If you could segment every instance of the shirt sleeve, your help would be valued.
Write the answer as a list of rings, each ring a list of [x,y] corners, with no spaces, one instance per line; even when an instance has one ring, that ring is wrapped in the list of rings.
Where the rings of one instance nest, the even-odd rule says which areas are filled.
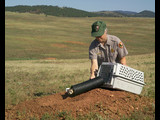
[[[119,39],[118,42],[118,58],[120,59],[127,55],[128,53],[128,52],[123,42]]]
[[[89,59],[97,59],[97,54],[95,49],[92,44],[91,44],[89,48]]]

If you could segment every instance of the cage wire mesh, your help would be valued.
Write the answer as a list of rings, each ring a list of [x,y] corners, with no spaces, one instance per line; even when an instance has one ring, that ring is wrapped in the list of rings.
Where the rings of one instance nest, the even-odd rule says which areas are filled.
[[[144,72],[140,71],[124,65],[117,63],[115,63],[103,62],[100,67],[97,76],[100,76],[105,79],[105,83],[106,84],[102,85],[111,88],[116,88],[122,90],[128,91],[133,93],[140,94],[142,90],[144,84]]]

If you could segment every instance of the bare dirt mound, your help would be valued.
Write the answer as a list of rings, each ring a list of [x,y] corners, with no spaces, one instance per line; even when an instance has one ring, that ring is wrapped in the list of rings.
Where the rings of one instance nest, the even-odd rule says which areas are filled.
[[[5,116],[6,120],[10,119],[13,120],[18,118],[18,113],[23,112],[25,111],[25,115],[28,116],[35,116],[40,118],[46,113],[52,113],[53,115],[57,112],[66,111],[70,111],[70,112],[74,118],[75,116],[75,118],[80,115],[84,115],[90,113],[88,112],[97,113],[103,116],[106,116],[113,119],[118,119],[125,115],[125,116],[129,116],[133,111],[140,111],[146,106],[152,106],[153,103],[154,105],[154,101],[145,97],[127,92],[123,91],[110,90],[98,88],[74,97],[68,97],[65,93],[65,92],[55,94],[48,96],[46,96],[39,98],[23,102],[15,106],[11,109],[7,109],[6,112]]]

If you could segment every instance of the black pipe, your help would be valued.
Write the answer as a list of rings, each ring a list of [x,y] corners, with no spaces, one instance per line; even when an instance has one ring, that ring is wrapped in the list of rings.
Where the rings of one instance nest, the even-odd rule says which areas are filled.
[[[104,84],[104,79],[101,77],[97,77],[93,79],[91,79],[89,80],[72,86],[71,87],[68,91],[68,94],[71,96],[73,96],[86,92],[95,88],[97,88]]]

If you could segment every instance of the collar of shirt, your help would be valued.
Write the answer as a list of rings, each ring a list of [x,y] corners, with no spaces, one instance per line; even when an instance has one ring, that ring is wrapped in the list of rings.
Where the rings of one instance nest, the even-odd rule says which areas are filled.
[[[97,41],[98,43],[97,47],[98,46],[99,48],[99,46],[103,48],[104,48],[105,45],[105,48],[108,44],[110,46],[111,45],[111,41],[109,35],[107,33],[107,41],[103,47],[102,43],[101,45],[99,41]]]

